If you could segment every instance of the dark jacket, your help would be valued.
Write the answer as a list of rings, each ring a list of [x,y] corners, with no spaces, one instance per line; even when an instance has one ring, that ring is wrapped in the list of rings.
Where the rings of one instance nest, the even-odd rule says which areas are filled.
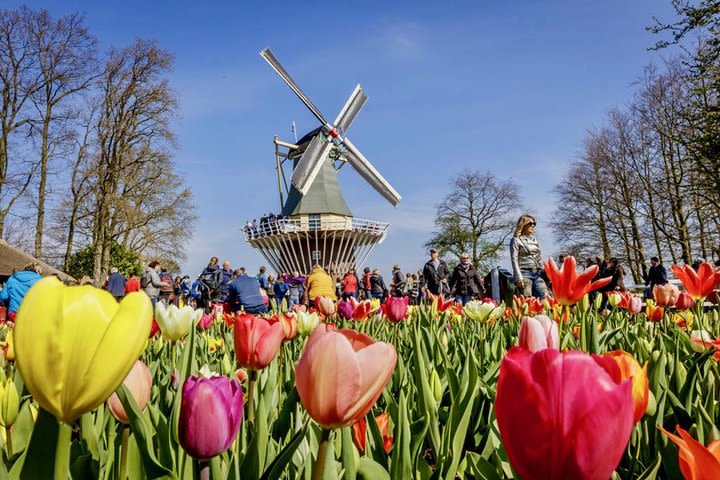
[[[397,297],[401,297],[405,295],[406,291],[406,282],[405,277],[400,269],[398,269],[393,272],[392,283],[392,292],[393,296]]]
[[[17,312],[24,297],[28,291],[41,277],[38,273],[33,270],[22,270],[9,277],[4,287],[0,292],[0,299],[7,307],[9,313]]]
[[[229,285],[232,277],[232,269],[224,270],[226,269],[221,269],[221,273],[219,289],[222,294],[226,296],[229,289]]]
[[[371,275],[370,279],[371,291],[372,294],[384,294],[387,292],[387,288],[383,279],[381,275]]]
[[[260,285],[257,279],[247,276],[240,276],[236,278],[229,284],[228,301],[232,312],[239,311],[242,307],[246,310],[250,310],[259,308],[264,305],[264,301],[260,293]]]
[[[111,274],[108,279],[107,285],[107,289],[109,293],[115,297],[123,297],[125,294],[125,290],[126,280],[124,276],[116,272]]]
[[[661,263],[656,266],[650,266],[646,282],[651,289],[656,285],[664,285],[668,282],[666,269]]]
[[[277,301],[280,302],[284,297],[288,291],[290,287],[287,283],[276,281],[273,288],[275,295]]]
[[[451,291],[454,289],[456,295],[484,295],[484,290],[482,285],[482,281],[473,265],[469,263],[465,266],[460,262],[454,269],[449,281]]]
[[[424,265],[423,272],[423,278],[428,289],[432,294],[437,295],[443,293],[447,293],[448,285],[442,281],[447,280],[450,274],[449,270],[446,264],[443,260],[439,260],[439,264],[437,270],[435,268],[431,260]],[[442,292],[440,291],[442,285]]]

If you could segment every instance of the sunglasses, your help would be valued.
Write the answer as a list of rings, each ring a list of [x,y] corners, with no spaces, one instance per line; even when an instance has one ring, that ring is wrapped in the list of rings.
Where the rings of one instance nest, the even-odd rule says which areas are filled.
[[[527,225],[535,227],[538,224],[535,222],[529,222]]]

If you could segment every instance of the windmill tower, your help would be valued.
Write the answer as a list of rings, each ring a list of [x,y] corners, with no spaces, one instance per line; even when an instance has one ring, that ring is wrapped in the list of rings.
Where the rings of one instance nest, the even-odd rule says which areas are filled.
[[[246,242],[259,250],[276,271],[308,273],[316,263],[325,266],[331,274],[340,274],[355,266],[363,264],[373,248],[384,240],[389,226],[387,222],[355,218],[344,199],[338,182],[337,173],[347,163],[395,207],[400,200],[400,196],[344,134],[368,99],[358,84],[333,123],[329,123],[318,109],[310,101],[268,48],[259,53],[280,76],[320,122],[320,126],[295,143],[274,140],[279,193],[282,210],[280,216],[263,219],[245,226],[243,230]],[[291,183],[288,187],[283,168],[288,163],[292,163]]]

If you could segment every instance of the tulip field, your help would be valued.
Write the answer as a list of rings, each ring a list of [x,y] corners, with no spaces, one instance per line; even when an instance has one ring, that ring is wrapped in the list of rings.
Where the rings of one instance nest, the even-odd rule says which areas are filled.
[[[720,280],[708,265],[694,272],[679,269],[675,275],[684,282],[682,292],[672,285],[656,288],[655,301],[644,305],[632,293],[615,294],[602,313],[590,296],[594,272],[576,273],[573,259],[562,266],[546,265],[555,296],[544,301],[515,297],[507,306],[486,299],[461,306],[437,296],[427,305],[409,306],[407,299],[391,299],[381,306],[369,302],[336,302],[318,297],[313,308],[260,316],[194,311],[189,307],[152,307],[144,293],[132,293],[118,305],[108,293],[88,286],[66,287],[52,277],[39,282],[29,291],[14,324],[2,327],[4,363],[0,380],[1,478],[124,479],[160,478],[265,479],[643,479],[720,478],[720,330],[717,307],[705,302]]]

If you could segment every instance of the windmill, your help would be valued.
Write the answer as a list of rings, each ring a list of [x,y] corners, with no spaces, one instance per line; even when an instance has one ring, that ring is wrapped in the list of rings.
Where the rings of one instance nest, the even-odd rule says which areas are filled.
[[[294,143],[274,139],[281,213],[278,217],[272,216],[247,224],[243,230],[246,241],[259,250],[271,265],[279,272],[309,272],[314,264],[324,265],[331,273],[340,273],[364,262],[376,244],[381,243],[385,237],[389,224],[384,222],[354,218],[340,190],[336,173],[347,163],[394,207],[401,200],[400,195],[349,139],[346,133],[368,98],[358,84],[333,123],[328,122],[322,113],[307,97],[270,50],[266,48],[260,54],[320,122],[319,126]],[[293,165],[290,185],[288,186],[283,168],[287,161]]]

